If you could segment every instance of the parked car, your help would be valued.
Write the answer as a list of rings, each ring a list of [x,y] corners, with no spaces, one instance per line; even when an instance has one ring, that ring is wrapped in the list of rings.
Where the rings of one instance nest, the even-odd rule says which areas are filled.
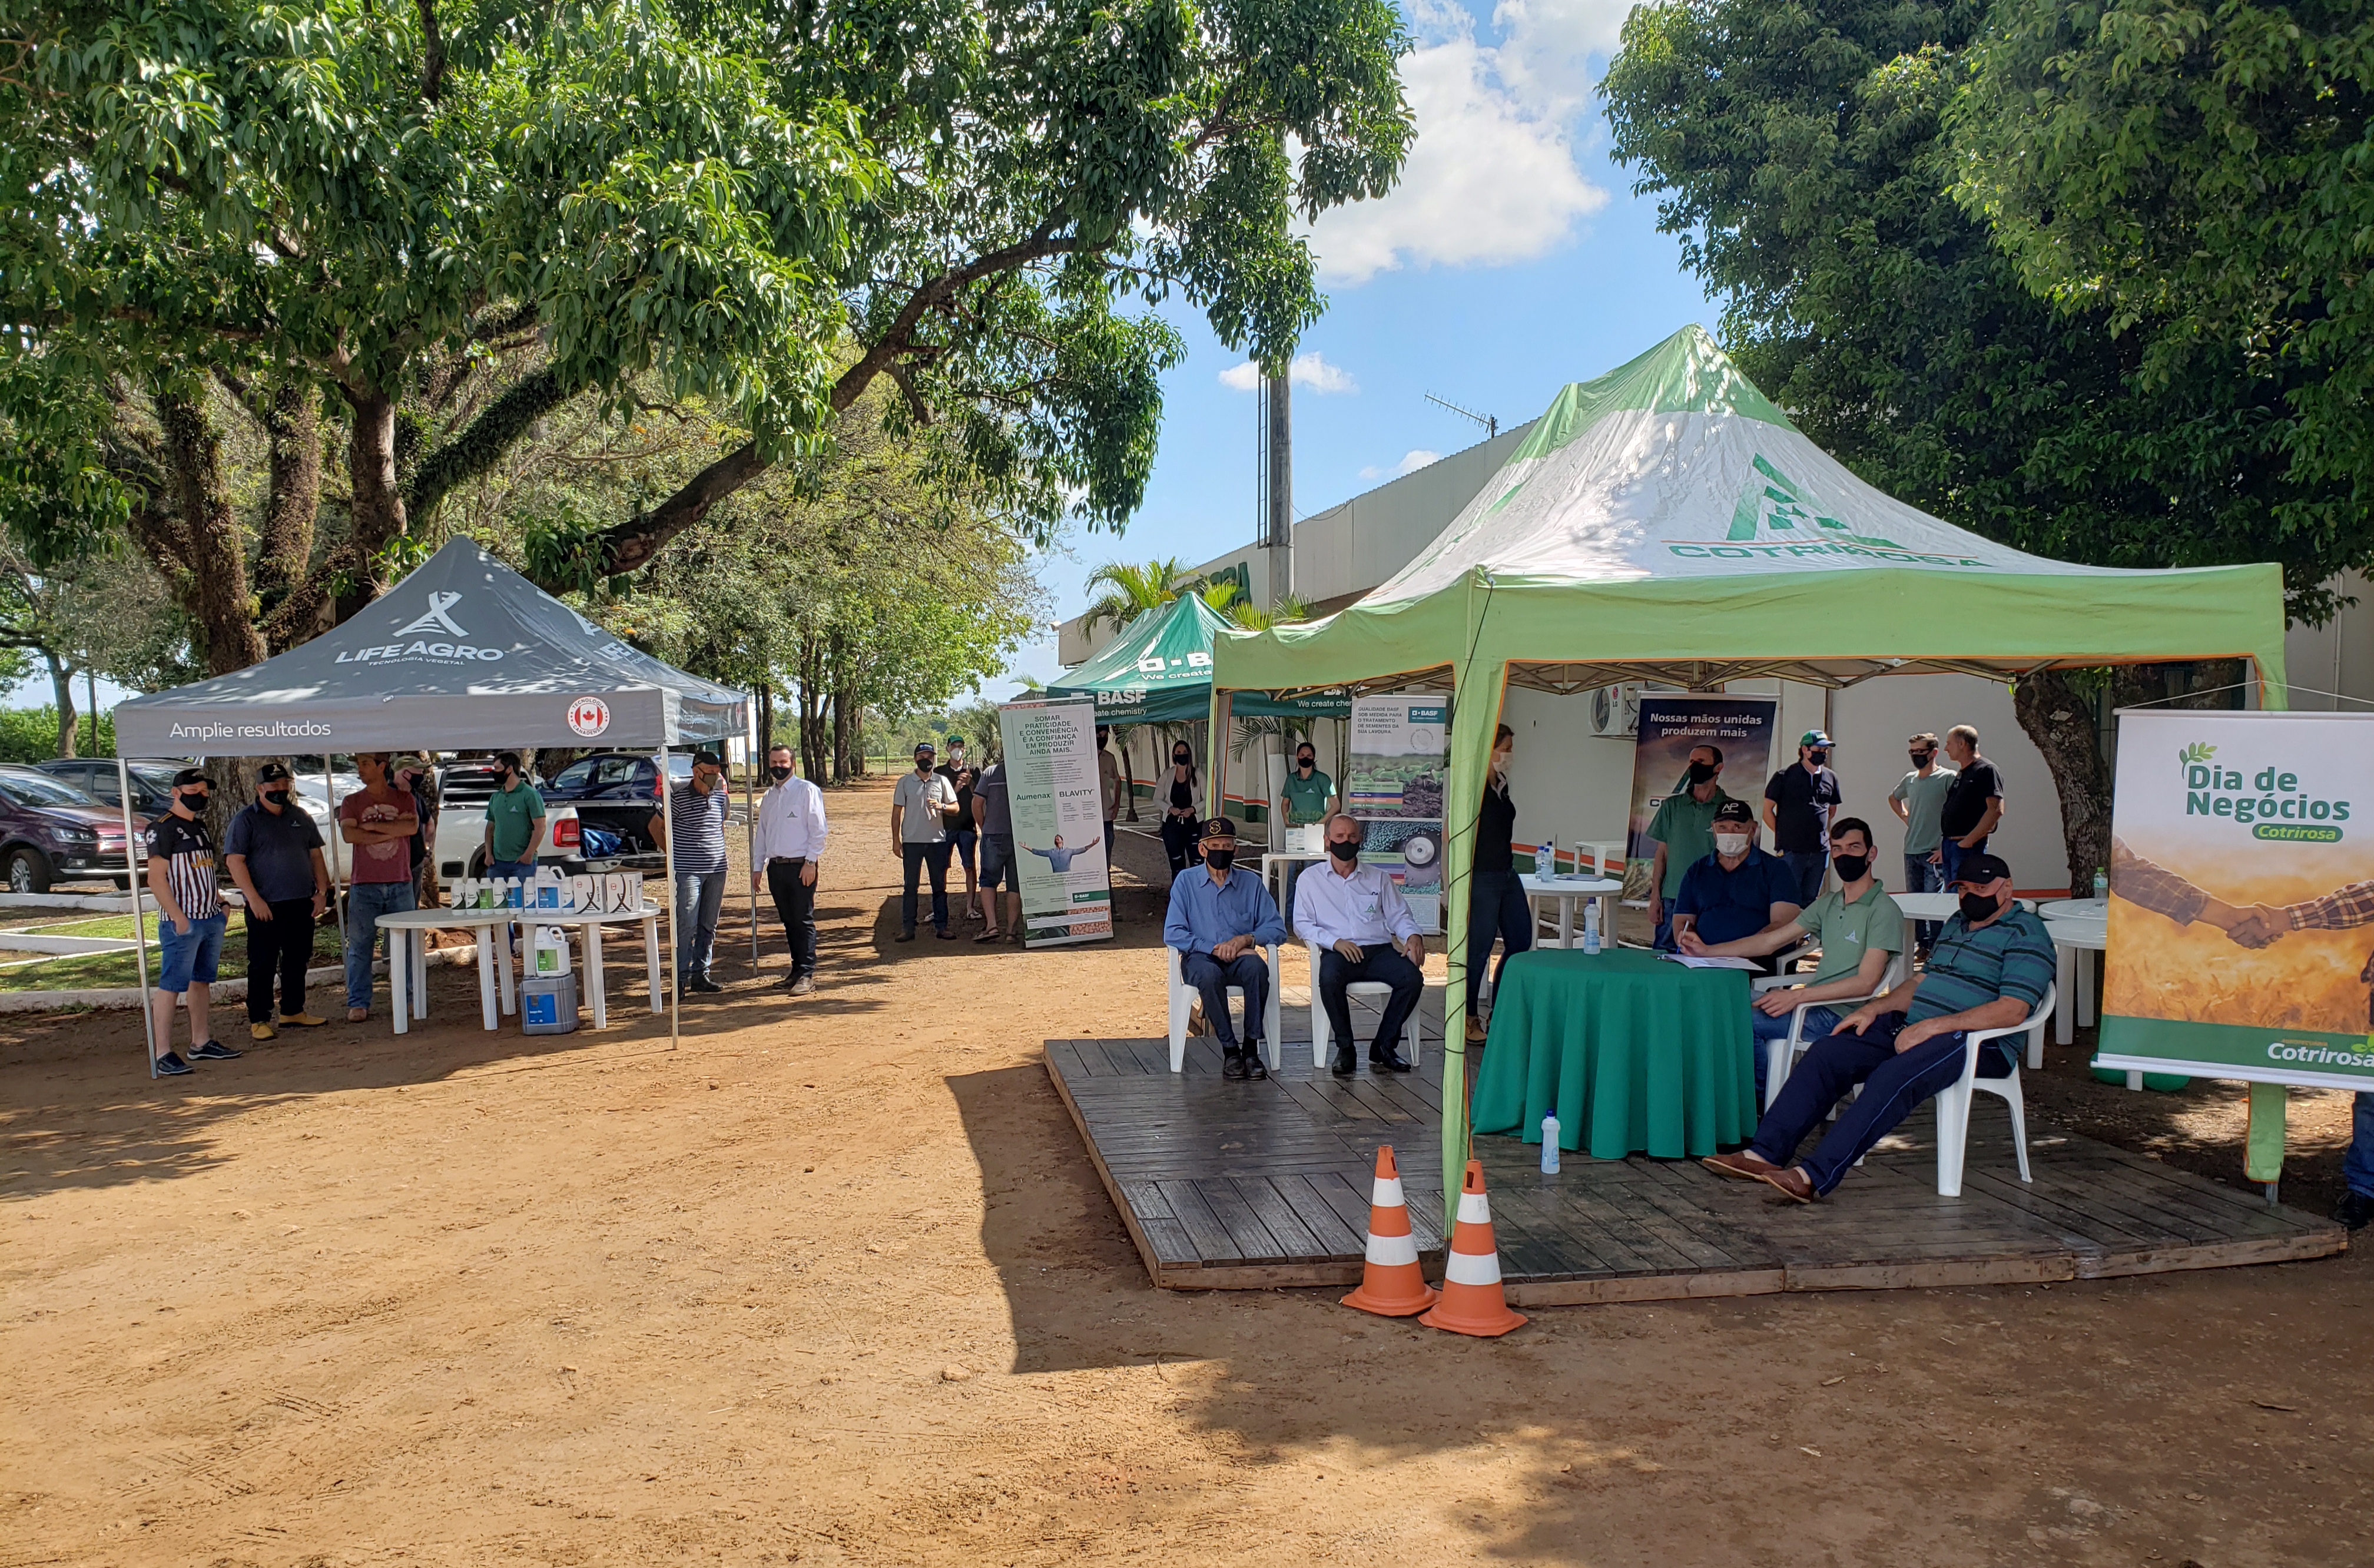
[[[112,759],[59,759],[32,764],[40,771],[63,781],[111,807],[120,807],[118,763]],[[129,764],[134,812],[145,816],[156,816],[170,808],[172,773],[186,764],[179,761],[141,760]]]
[[[649,830],[649,819],[656,806],[655,784],[658,773],[652,755],[636,753],[599,752],[580,759],[562,768],[541,790],[549,808],[559,803],[573,804],[582,823],[617,834],[621,842],[621,863],[634,867],[646,857],[659,857],[661,850]],[[693,760],[688,753],[671,753],[668,772],[676,783],[689,782]]]
[[[454,878],[484,876],[487,863],[484,848],[487,804],[497,789],[493,767],[483,760],[450,762],[443,770],[439,784],[440,804],[431,850],[440,879],[450,883]],[[615,860],[586,861],[582,853],[580,818],[575,806],[546,800],[546,832],[538,851],[537,863],[570,875],[610,868],[621,863]]]
[[[46,893],[55,881],[104,878],[128,889],[130,874],[121,811],[60,778],[30,766],[0,766],[0,875],[12,893]],[[147,817],[134,817],[134,832],[145,831]]]

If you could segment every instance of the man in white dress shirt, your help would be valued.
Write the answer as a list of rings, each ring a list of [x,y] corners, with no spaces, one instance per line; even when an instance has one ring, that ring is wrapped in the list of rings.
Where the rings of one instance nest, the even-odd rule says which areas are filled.
[[[1369,1053],[1373,1072],[1407,1072],[1413,1067],[1396,1050],[1404,1022],[1422,996],[1425,943],[1400,890],[1384,871],[1358,866],[1363,826],[1347,813],[1329,816],[1324,831],[1329,857],[1323,871],[1313,867],[1298,880],[1293,925],[1298,932],[1322,948],[1320,972],[1314,978],[1318,1000],[1332,1026],[1336,1049],[1331,1067],[1336,1076],[1349,1076],[1357,1067],[1346,988],[1355,982],[1387,984],[1393,990]]]
[[[814,903],[818,865],[827,840],[827,823],[820,789],[794,773],[792,749],[777,744],[768,754],[769,773],[774,782],[758,806],[752,880],[754,893],[763,878],[784,926],[791,955],[791,971],[778,986],[800,996],[814,992],[817,944]]]

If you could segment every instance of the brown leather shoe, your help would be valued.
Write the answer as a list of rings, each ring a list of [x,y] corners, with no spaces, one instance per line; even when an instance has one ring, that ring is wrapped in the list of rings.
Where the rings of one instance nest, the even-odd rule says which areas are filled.
[[[1744,1149],[1737,1151],[1701,1158],[1701,1164],[1720,1174],[1749,1180],[1765,1180],[1782,1169]]]
[[[1801,1167],[1792,1167],[1761,1177],[1768,1184],[1787,1197],[1800,1204],[1811,1204],[1818,1200],[1819,1195],[1810,1178]]]

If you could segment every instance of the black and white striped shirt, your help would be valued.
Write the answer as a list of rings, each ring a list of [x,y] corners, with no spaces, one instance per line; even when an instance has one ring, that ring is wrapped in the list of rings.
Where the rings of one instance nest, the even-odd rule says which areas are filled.
[[[215,845],[203,821],[184,819],[170,811],[154,819],[145,835],[149,855],[164,857],[168,887],[184,915],[193,920],[206,919],[223,912],[217,881]]]

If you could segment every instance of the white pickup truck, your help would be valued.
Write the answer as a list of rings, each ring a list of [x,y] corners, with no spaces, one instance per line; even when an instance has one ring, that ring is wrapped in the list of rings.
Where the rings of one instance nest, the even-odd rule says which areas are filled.
[[[485,762],[452,762],[441,772],[434,852],[439,879],[450,885],[455,878],[484,876],[487,867],[484,848],[487,804],[497,789],[493,768]],[[567,804],[547,804],[546,831],[538,851],[537,863],[570,874],[610,869],[614,861],[586,861],[582,855],[581,826],[576,808]]]

